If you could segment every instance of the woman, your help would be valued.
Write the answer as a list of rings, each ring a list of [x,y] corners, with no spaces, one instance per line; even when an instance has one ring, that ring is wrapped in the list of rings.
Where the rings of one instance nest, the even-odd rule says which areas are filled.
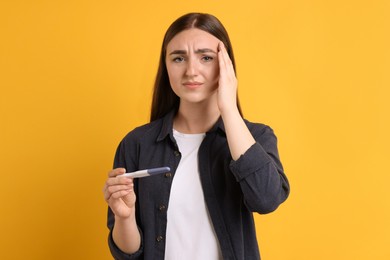
[[[271,128],[262,124],[252,123],[243,119],[238,101],[234,57],[228,34],[218,19],[209,14],[191,13],[178,18],[168,29],[163,41],[159,66],[155,84],[150,122],[131,131],[121,142],[115,155],[114,168],[110,173],[104,189],[104,195],[109,207],[108,217],[109,245],[112,255],[117,259],[260,259],[252,211],[264,214],[274,211],[289,195],[289,185],[280,162],[275,137]],[[138,170],[166,166],[172,168],[170,173],[140,179],[116,178],[122,174]]]

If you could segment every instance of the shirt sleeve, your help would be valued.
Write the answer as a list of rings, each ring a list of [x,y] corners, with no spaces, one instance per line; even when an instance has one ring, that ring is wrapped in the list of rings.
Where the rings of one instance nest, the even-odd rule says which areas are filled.
[[[263,214],[274,211],[281,203],[287,199],[290,191],[289,183],[285,174],[279,158],[277,147],[277,139],[273,131],[270,127],[266,126],[261,127],[257,125],[251,129],[252,134],[256,141],[248,150],[235,161],[231,160],[230,168],[235,178],[240,184],[243,194],[245,203],[249,210]]]

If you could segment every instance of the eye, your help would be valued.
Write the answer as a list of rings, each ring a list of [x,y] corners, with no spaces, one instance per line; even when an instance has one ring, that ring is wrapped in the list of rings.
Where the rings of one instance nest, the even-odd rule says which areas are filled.
[[[202,60],[207,62],[208,61],[212,61],[214,58],[210,56],[204,56],[203,55]]]
[[[175,57],[174,59],[173,57],[173,62],[178,63],[182,62],[183,60],[184,62],[184,58],[182,57]]]

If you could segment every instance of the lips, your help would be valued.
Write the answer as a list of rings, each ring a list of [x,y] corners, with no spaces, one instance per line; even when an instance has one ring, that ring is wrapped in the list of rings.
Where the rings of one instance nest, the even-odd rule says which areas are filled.
[[[192,81],[190,82],[184,82],[183,85],[189,88],[196,88],[202,85],[204,83]]]

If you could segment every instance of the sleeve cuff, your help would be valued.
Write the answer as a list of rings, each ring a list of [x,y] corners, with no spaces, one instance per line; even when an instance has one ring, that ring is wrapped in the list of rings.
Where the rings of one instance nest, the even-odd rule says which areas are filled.
[[[245,178],[249,175],[257,171],[269,163],[270,163],[270,158],[266,152],[259,143],[255,142],[244,154],[239,157],[236,161],[232,160],[230,164],[230,168],[233,174],[238,182]]]
[[[112,231],[111,229],[108,238],[108,242],[110,251],[115,260],[126,260],[141,259],[141,258],[143,251],[143,246],[142,235],[141,230],[139,230],[141,237],[141,245],[139,250],[132,254],[128,254],[124,252],[120,249],[118,247],[115,243],[112,236]]]

